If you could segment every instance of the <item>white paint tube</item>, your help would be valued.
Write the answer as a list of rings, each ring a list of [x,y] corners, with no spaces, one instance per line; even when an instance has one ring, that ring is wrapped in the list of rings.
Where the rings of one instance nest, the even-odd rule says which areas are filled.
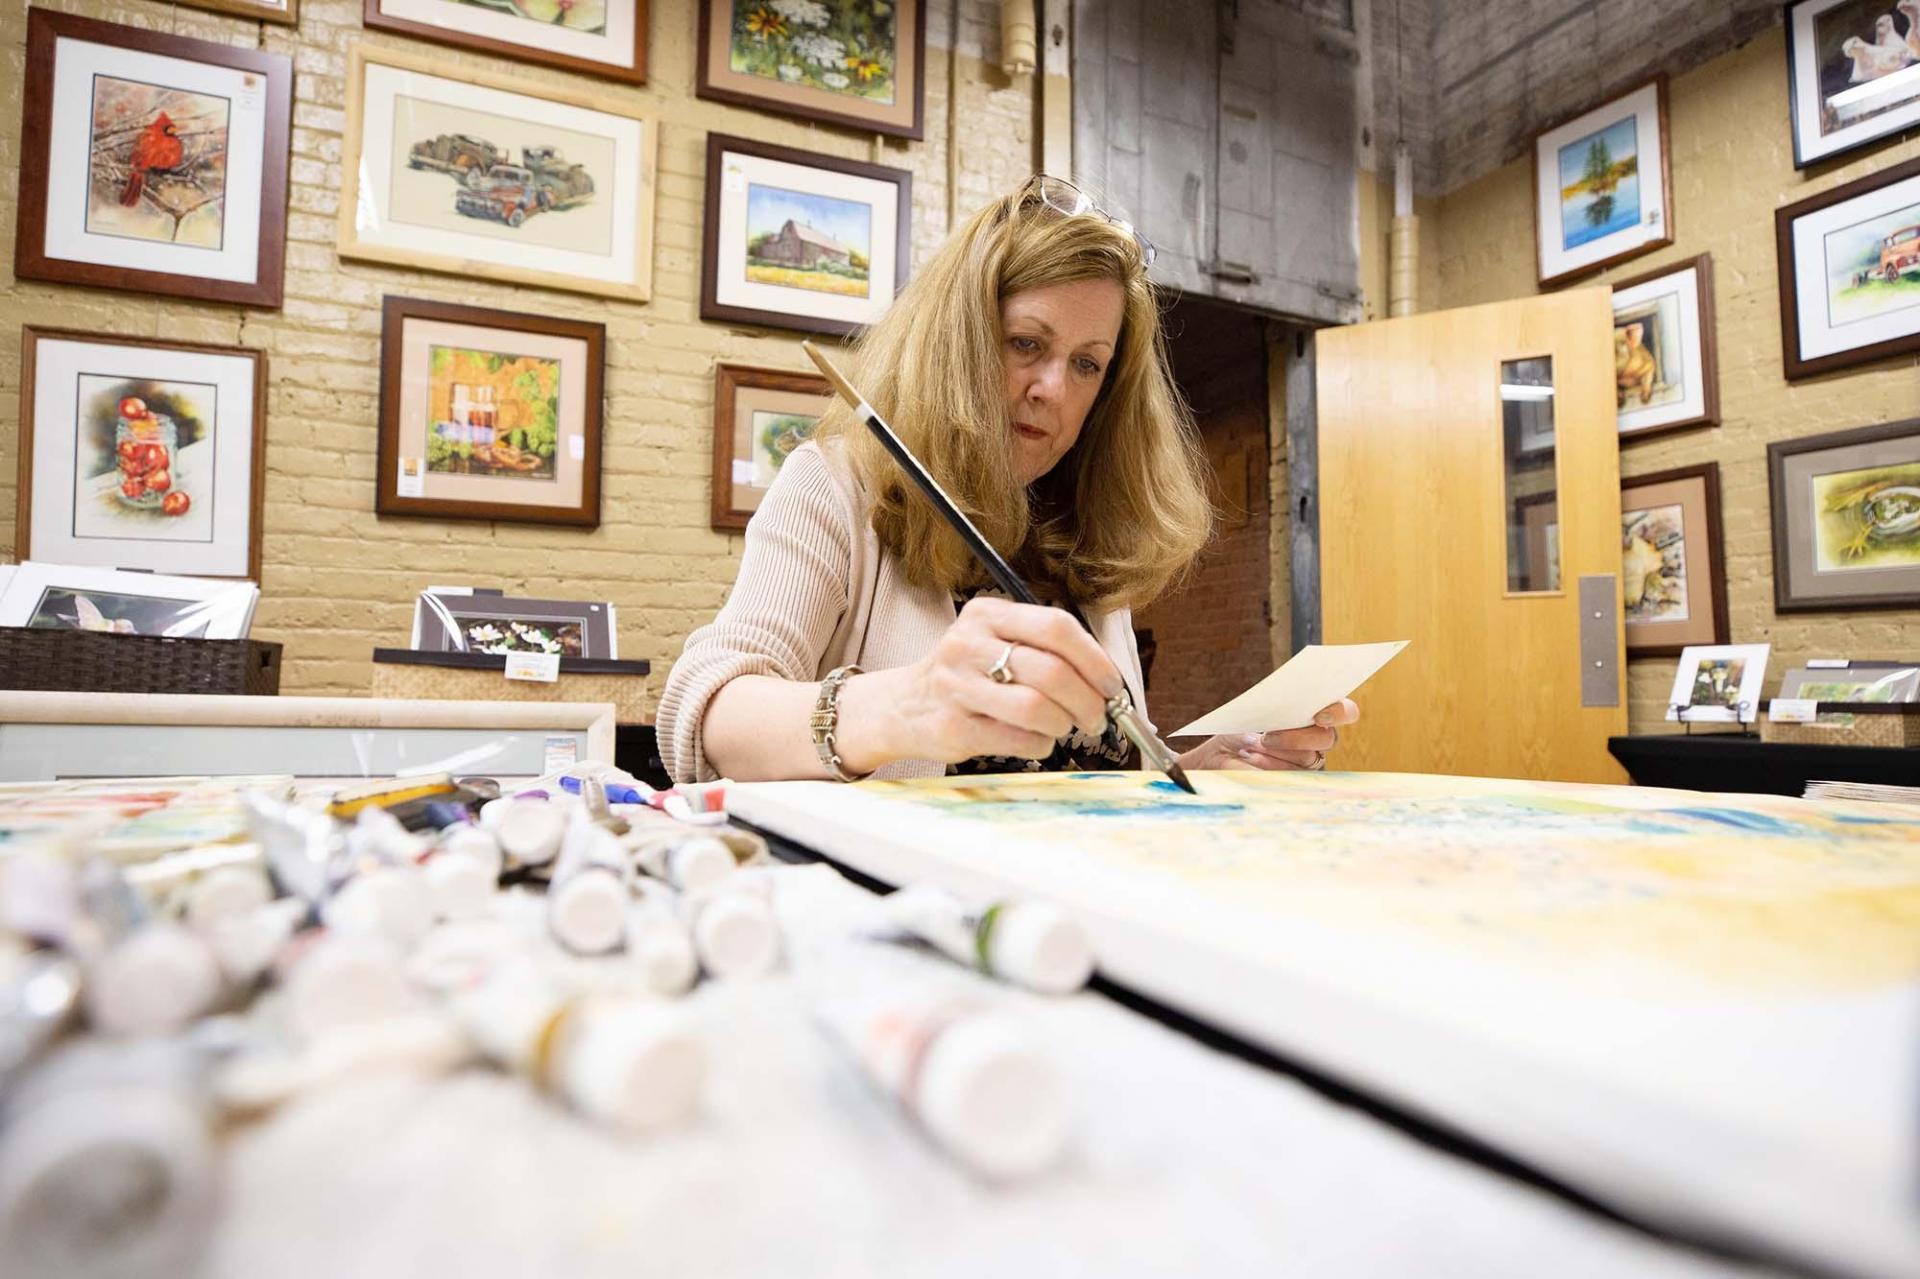
[[[1046,994],[1066,994],[1083,988],[1095,967],[1092,948],[1084,929],[1069,914],[1048,902],[1027,900],[1001,900],[976,909],[949,891],[931,884],[914,884],[885,898],[885,911],[894,924],[953,959],[1010,982]]]
[[[82,987],[81,969],[70,957],[51,949],[29,949],[23,945],[12,945],[0,950],[0,1096],[9,1095],[21,1072],[60,1037],[75,1018]]]
[[[279,898],[247,912],[218,919],[202,931],[228,983],[237,990],[247,990],[259,984],[271,968],[275,960],[309,918],[309,911],[305,903],[296,898]]]
[[[408,1016],[418,1011],[419,1001],[404,974],[400,954],[389,940],[378,934],[316,930],[295,940],[276,961],[285,1021],[292,1033],[312,1040],[335,1032]]]
[[[475,825],[457,825],[443,831],[439,843],[424,854],[421,862],[436,915],[444,921],[480,917],[497,890],[504,863],[501,849],[491,833]]]
[[[933,999],[907,988],[872,982],[820,1002],[815,1012],[824,1029],[854,1055],[870,1079],[905,1108],[940,1147],[974,1171],[992,1179],[1016,1179],[1040,1172],[1058,1159],[1068,1134],[1066,1097],[1055,1069],[1011,1019],[969,1004]]]
[[[555,939],[575,954],[594,955],[617,950],[624,941],[630,901],[631,863],[614,833],[594,822],[583,806],[572,812],[548,889],[547,914],[549,930]]]
[[[434,911],[425,876],[417,867],[409,864],[377,866],[354,875],[343,883],[327,898],[319,914],[329,930],[339,934],[360,933],[383,937],[403,953],[411,949],[434,924]]]
[[[777,965],[781,949],[780,933],[765,881],[742,877],[725,880],[719,888],[677,895],[676,910],[689,931],[703,971],[716,978],[749,977],[765,974]],[[648,885],[657,894],[668,895],[672,891],[657,883]]]
[[[125,869],[126,878],[160,914],[181,920],[202,933],[221,920],[248,912],[268,903],[275,896],[266,869],[263,850],[258,843],[207,845],[160,857]]]
[[[399,1073],[428,1076],[446,1074],[473,1059],[473,1049],[467,1037],[444,1014],[420,1012],[367,1025],[341,1029],[292,1051],[255,1049],[238,1053],[218,1070],[212,1081],[214,1097],[228,1111],[259,1113],[303,1095],[368,1075]]]
[[[85,1000],[90,1023],[104,1034],[115,1036],[165,1035],[178,1031],[213,1006],[222,990],[221,971],[207,941],[182,925],[153,917],[117,867],[101,858],[93,858],[79,872],[80,898],[87,925],[87,943],[80,951],[86,966]]]
[[[629,842],[635,864],[639,870],[682,891],[700,891],[716,887],[734,873],[737,864],[735,854],[726,842],[709,834],[676,835],[656,836],[637,843]]]
[[[548,865],[558,855],[565,827],[564,807],[552,800],[528,799],[503,799],[491,801],[483,807],[483,820],[497,840],[510,865],[521,867]]]
[[[662,895],[637,884],[635,898],[628,915],[626,946],[630,962],[647,988],[660,995],[671,997],[685,993],[699,976],[700,966],[689,931],[678,915],[673,904]]]

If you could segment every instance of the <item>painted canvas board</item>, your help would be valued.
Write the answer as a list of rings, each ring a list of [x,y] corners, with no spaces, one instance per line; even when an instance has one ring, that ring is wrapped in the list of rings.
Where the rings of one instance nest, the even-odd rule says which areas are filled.
[[[1704,1222],[1836,1267],[1899,1274],[1920,1263],[1920,1226],[1911,1211],[1920,1015],[1920,807],[1413,775],[1202,773],[1193,798],[1143,773],[1053,774],[860,783],[772,783],[730,789],[729,813],[893,885],[933,880],[980,901],[1012,895],[1052,898],[1089,927],[1104,976],[1204,1021],[1435,1114],[1614,1203],[1666,1220]]]

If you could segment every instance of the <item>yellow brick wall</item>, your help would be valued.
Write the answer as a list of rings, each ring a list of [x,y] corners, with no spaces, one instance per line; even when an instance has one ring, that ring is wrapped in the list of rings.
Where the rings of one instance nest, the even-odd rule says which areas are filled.
[[[1707,252],[1713,257],[1722,421],[1717,428],[1691,430],[1623,446],[1620,465],[1625,478],[1712,460],[1720,463],[1731,640],[1773,644],[1765,695],[1771,697],[1784,670],[1813,657],[1900,658],[1920,656],[1920,610],[1774,613],[1766,446],[1771,442],[1920,416],[1920,359],[1908,356],[1789,385],[1783,375],[1773,212],[1779,207],[1920,155],[1920,138],[1912,136],[1803,174],[1792,168],[1783,32],[1777,29],[1671,83],[1670,104],[1675,244],[1583,283],[1624,279]],[[1422,297],[1423,308],[1463,306],[1535,293],[1530,162],[1522,159],[1444,197],[1422,222],[1423,252],[1438,264],[1438,297]],[[1630,731],[1661,731],[1676,659],[1660,658],[1629,662]]]
[[[923,261],[947,233],[949,46],[957,43],[959,208],[962,217],[1034,170],[1032,79],[1010,81],[991,63],[994,6],[978,0],[930,2],[925,142],[905,143],[704,101],[694,97],[694,0],[651,0],[649,84],[638,88],[362,29],[360,0],[302,0],[297,29],[145,0],[67,0],[61,11],[293,56],[296,70],[285,305],[275,312],[12,279],[27,6],[14,2],[0,16],[0,494],[0,560],[13,560],[22,324],[243,345],[267,351],[270,371],[262,589],[254,636],[285,643],[284,692],[362,696],[370,687],[372,647],[406,645],[415,594],[430,583],[493,585],[521,595],[613,600],[620,614],[620,654],[656,662],[655,688],[689,631],[712,616],[733,580],[743,538],[708,528],[713,364],[721,360],[805,369],[801,335],[700,323],[698,315],[706,133],[720,131],[913,171],[913,258]],[[417,51],[477,77],[496,72],[585,91],[656,117],[661,126],[652,302],[640,305],[340,260],[334,249],[348,49],[355,40]],[[501,522],[376,518],[374,511],[380,301],[390,293],[604,322],[608,329],[602,525],[590,533]]]

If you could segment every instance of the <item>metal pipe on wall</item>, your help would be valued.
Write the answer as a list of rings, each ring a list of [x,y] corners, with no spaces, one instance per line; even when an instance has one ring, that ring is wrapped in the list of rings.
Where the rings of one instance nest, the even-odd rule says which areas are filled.
[[[1419,236],[1419,221],[1413,210],[1413,169],[1410,151],[1404,143],[1398,143],[1394,153],[1394,216],[1391,224],[1389,262],[1389,315],[1395,317],[1418,314]]]

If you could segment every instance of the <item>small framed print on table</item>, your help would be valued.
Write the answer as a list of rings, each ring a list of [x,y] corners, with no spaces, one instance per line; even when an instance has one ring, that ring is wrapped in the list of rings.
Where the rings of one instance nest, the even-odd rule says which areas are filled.
[[[1603,105],[1536,136],[1533,148],[1537,266],[1540,288],[1550,288],[1662,247],[1673,242],[1670,171],[1667,140],[1667,81],[1662,75]]]
[[[647,72],[648,0],[365,0],[363,18],[365,27],[393,31],[410,36],[634,84],[645,84]]]
[[[1728,643],[1729,633],[1717,462],[1621,480],[1622,577],[1626,646],[1629,657],[1678,655],[1684,647]]]
[[[599,324],[390,296],[384,300],[376,511],[384,515],[472,518],[597,527],[599,520],[605,328]]]
[[[29,561],[17,566],[0,594],[0,626],[214,639],[239,639],[247,636],[259,592],[252,582],[219,581]]]
[[[1791,124],[1796,168],[1803,168],[1908,129],[1920,119],[1920,19],[1908,0],[1791,0],[1785,14]],[[1894,29],[1897,22],[1905,23],[1904,33]]]
[[[884,134],[917,140],[923,138],[926,2],[920,0],[700,0],[697,31],[696,93],[699,97],[853,128],[864,134]]]
[[[658,128],[654,120],[611,107],[606,93],[580,93],[501,76],[451,78],[436,59],[356,44],[349,63],[347,124],[337,244],[341,255],[449,273],[642,301],[650,297]]]
[[[788,455],[810,436],[834,397],[826,379],[811,374],[722,363],[716,367],[712,525],[715,530],[744,530]]]
[[[1792,380],[1920,350],[1920,157],[1775,210],[1783,349],[1786,377]]]
[[[29,9],[15,268],[18,277],[268,307],[282,302],[293,68],[285,56],[110,24],[34,7]]]
[[[418,651],[491,653],[544,652],[570,658],[617,659],[617,622],[614,604],[603,602],[528,599],[466,589],[430,588],[417,598],[411,648]]]
[[[1682,429],[1715,424],[1718,420],[1718,393],[1710,255],[1703,255],[1684,263],[1616,283],[1613,287],[1617,425],[1622,442]]]
[[[1770,651],[1769,644],[1688,646],[1682,650],[1665,718],[1690,722],[1754,722],[1758,716],[1760,696]]]
[[[211,577],[259,578],[264,464],[266,355],[249,349],[25,327],[23,334],[16,554],[64,564]]]
[[[708,139],[701,318],[844,336],[880,318],[904,286],[908,272],[911,174],[907,171],[716,134]]]
[[[1920,418],[1771,444],[1768,449],[1776,612],[1853,608],[1910,608],[1920,606]]]

